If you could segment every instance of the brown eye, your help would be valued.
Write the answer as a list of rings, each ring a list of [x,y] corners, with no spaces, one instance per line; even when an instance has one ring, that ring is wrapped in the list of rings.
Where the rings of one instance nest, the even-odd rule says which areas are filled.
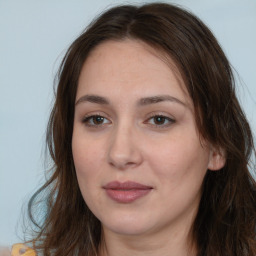
[[[86,117],[85,117],[82,122],[87,126],[95,127],[100,126],[105,124],[109,124],[111,122],[108,119],[102,116],[98,115],[94,115]]]
[[[171,125],[175,122],[175,120],[169,117],[162,115],[157,115],[153,116],[147,120],[147,123],[156,127],[163,128],[169,127]]]
[[[157,125],[161,125],[165,123],[166,119],[165,117],[161,116],[155,116],[154,119],[154,123]]]
[[[97,125],[102,124],[104,122],[104,118],[101,116],[93,116],[92,118],[92,122]]]

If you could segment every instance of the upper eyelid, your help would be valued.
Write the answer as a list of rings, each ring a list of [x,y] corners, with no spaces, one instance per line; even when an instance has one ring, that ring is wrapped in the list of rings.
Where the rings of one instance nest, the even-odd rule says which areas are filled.
[[[160,116],[168,118],[175,120],[175,119],[172,115],[165,113],[161,111],[154,111],[156,112],[152,112],[146,115],[146,119],[151,118],[155,116]],[[84,119],[90,117],[97,116],[101,116],[107,119],[112,119],[109,115],[103,112],[104,113],[100,112],[90,112],[90,113],[83,115],[82,119]]]
[[[166,116],[160,115],[152,115],[152,116],[146,119],[143,123],[143,124],[151,127],[155,129],[163,129],[161,130],[169,129],[177,121],[174,119]],[[82,121],[83,124],[89,128],[100,129],[101,129],[112,124],[112,121],[102,116],[100,116],[107,120],[110,122],[98,124],[92,124],[91,121],[92,121],[91,118],[98,115],[89,115],[88,117],[84,117]],[[155,117],[157,116],[160,116],[165,118],[167,121],[167,123],[164,122],[163,124],[150,123],[149,121]]]
[[[160,125],[154,124],[150,124],[150,125],[158,127],[162,127],[163,128],[168,126],[176,122],[175,118],[171,117],[168,115],[161,112],[152,112],[154,113],[150,113],[143,122],[143,123],[147,123],[150,120],[155,117],[160,116],[168,120],[168,123],[166,124]],[[108,120],[109,123],[112,123],[112,120],[105,116],[101,113],[97,112],[98,113],[90,113],[86,115],[82,118],[82,122],[84,123],[88,123],[89,124],[92,117],[98,116],[103,117],[103,118]],[[94,124],[88,126],[97,126],[99,127],[104,125],[105,124],[93,125]]]
[[[147,116],[147,118],[151,118],[155,116],[160,116],[165,117],[170,119],[175,120],[175,117],[174,116],[161,111],[156,111],[149,113]]]
[[[102,126],[108,125],[112,123],[112,121],[111,121],[107,118],[101,115],[93,114],[86,116],[83,117],[82,122],[85,126],[93,128],[97,128],[104,127]],[[103,118],[108,120],[108,123],[96,124],[92,124],[91,121],[92,123],[92,118],[96,116],[98,116],[103,117]]]
[[[153,111],[151,112],[147,114],[146,113],[146,118],[148,118],[156,116],[161,116],[166,117],[171,119],[175,119],[175,117],[173,115],[169,114],[164,111]],[[96,111],[92,111],[88,113],[82,116],[84,117],[81,118],[85,119],[84,118],[92,116],[101,116],[108,119],[112,119],[109,114],[105,113],[106,112]],[[116,116],[113,117],[116,118]]]
[[[175,119],[171,117],[164,115],[154,115],[148,118],[147,119],[147,120],[151,119],[155,117],[161,117],[165,118],[169,120],[175,121]]]
[[[89,119],[95,117],[101,117],[108,120],[110,119],[104,116],[100,115],[95,114],[97,115],[92,115],[84,116],[83,120],[84,119]]]
[[[155,115],[153,116],[148,118],[146,121],[148,121],[155,117],[159,116],[164,118],[170,122],[169,124],[175,123],[177,121],[175,119],[167,116],[161,115]],[[168,124],[163,125],[159,125],[155,124],[155,126],[167,126]]]
[[[90,117],[97,116],[101,116],[105,118],[110,120],[111,119],[109,115],[105,113],[101,112],[92,112],[88,113],[82,116],[82,120],[83,119]]]

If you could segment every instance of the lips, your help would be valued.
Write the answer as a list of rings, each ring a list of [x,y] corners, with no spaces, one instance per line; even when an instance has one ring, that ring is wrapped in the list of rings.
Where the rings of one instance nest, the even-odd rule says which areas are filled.
[[[117,181],[113,181],[103,186],[108,196],[113,200],[120,203],[130,203],[138,199],[147,195],[153,188],[150,186],[145,185],[138,183],[130,181],[124,182],[122,183]]]

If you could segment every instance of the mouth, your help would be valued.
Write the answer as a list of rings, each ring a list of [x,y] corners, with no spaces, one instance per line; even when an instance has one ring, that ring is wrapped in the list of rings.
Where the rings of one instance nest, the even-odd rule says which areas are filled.
[[[153,188],[153,187],[134,182],[130,181],[124,182],[122,183],[117,181],[113,181],[103,186],[103,189],[105,189],[107,195],[113,200],[119,203],[130,203],[140,198],[145,196],[149,193],[150,193]]]

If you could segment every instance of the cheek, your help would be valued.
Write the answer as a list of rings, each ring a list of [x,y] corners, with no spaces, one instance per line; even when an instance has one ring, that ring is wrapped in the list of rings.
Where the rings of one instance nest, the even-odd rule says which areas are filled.
[[[180,186],[196,185],[200,185],[207,170],[209,159],[209,150],[201,146],[199,139],[195,136],[177,136],[172,138],[171,138],[162,143],[152,143],[153,147],[150,147],[151,151],[147,151],[147,156],[149,164],[154,172],[159,178],[161,182],[165,184],[168,183],[172,185],[171,188],[175,189]]]
[[[174,215],[180,215],[182,212],[191,207],[195,210],[201,197],[201,190],[203,181],[207,170],[208,160],[208,151],[203,149],[200,144],[191,142],[193,141],[187,141],[187,143],[173,140],[172,144],[166,145],[162,150],[155,148],[151,151],[158,152],[151,155],[149,162],[150,167],[153,172],[153,177],[155,177],[156,185],[159,196],[162,200],[161,204],[167,217],[170,213]]]
[[[76,171],[79,184],[81,188],[86,186],[87,188],[91,183],[92,185],[92,180],[96,179],[100,172],[100,168],[104,154],[101,149],[102,148],[97,141],[93,142],[90,142],[90,139],[81,139],[81,137],[77,136],[73,136],[72,143],[72,148],[74,163]]]
[[[101,190],[99,182],[100,178],[102,174],[101,172],[102,158],[102,152],[100,151],[97,143],[90,142],[88,139],[85,144],[81,139],[76,140],[74,136],[72,143],[72,149],[77,178],[80,189],[83,196],[84,200],[89,208],[93,211],[95,210],[95,202],[101,201],[100,196],[100,190]]]

